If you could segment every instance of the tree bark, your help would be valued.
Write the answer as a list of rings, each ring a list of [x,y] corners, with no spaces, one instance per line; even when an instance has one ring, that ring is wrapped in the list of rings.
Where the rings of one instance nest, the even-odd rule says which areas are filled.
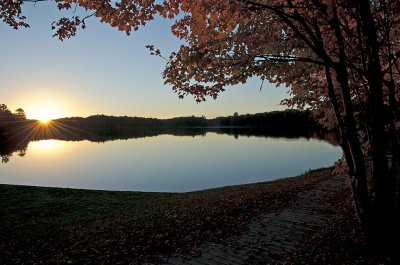
[[[348,76],[347,68],[346,66],[344,42],[336,9],[333,9],[333,16],[332,23],[337,41],[338,45],[339,59],[339,63],[335,64],[334,69],[336,73],[336,78],[340,86],[342,95],[344,113],[343,124],[345,135],[345,139],[347,142],[352,163],[348,163],[349,168],[354,167],[349,171],[352,177],[352,183],[353,197],[359,219],[363,227],[366,223],[369,210],[369,204],[366,168],[364,157],[358,137],[354,112],[351,97]]]
[[[387,157],[388,153],[388,145],[389,141],[385,133],[385,109],[383,97],[383,78],[379,54],[380,48],[376,31],[376,26],[371,11],[370,1],[366,0],[360,0],[358,3],[363,32],[365,39],[365,44],[367,48],[368,67],[368,74],[367,78],[370,89],[371,129],[371,148],[373,168],[372,173],[374,185],[375,198],[368,221],[367,236],[374,249],[385,255],[398,256],[399,238],[399,230],[398,226],[399,216],[399,211],[395,204],[395,182],[394,175],[390,174]]]

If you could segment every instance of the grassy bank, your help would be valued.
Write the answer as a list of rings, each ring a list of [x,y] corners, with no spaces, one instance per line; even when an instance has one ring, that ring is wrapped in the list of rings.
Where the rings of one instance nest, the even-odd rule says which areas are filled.
[[[126,263],[131,262],[133,257],[137,262],[149,261],[153,262],[157,261],[154,254],[175,251],[191,254],[195,250],[194,246],[205,240],[216,240],[224,235],[237,233],[243,230],[248,220],[259,213],[279,209],[296,199],[296,195],[299,191],[311,189],[318,182],[329,177],[329,169],[310,172],[298,177],[263,183],[235,186],[188,193],[165,193],[119,192],[67,189],[4,185],[0,185],[0,263],[34,263],[47,262],[113,263],[117,262]]]

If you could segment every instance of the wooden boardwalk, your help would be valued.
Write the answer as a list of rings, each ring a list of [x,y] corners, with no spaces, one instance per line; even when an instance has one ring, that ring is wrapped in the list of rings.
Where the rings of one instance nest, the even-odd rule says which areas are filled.
[[[338,192],[345,181],[344,177],[335,177],[320,182],[311,190],[307,192],[302,192],[298,194],[298,200],[293,204],[280,211],[261,215],[251,221],[246,232],[240,235],[232,236],[223,240],[216,244],[210,243],[205,243],[200,246],[200,256],[191,258],[182,257],[175,254],[167,259],[165,263],[176,265],[181,264],[204,265],[211,265],[218,264],[222,265],[235,264],[268,264],[283,253],[293,250],[303,237],[320,230],[327,226],[333,213],[324,199],[327,196],[331,196]]]

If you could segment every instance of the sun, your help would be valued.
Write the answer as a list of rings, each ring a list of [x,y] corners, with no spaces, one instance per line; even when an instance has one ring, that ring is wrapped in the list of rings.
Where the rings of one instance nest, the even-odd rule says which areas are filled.
[[[43,103],[34,106],[27,112],[30,119],[37,120],[44,124],[47,123],[52,120],[63,117],[63,114],[65,117],[65,111],[63,111],[59,105],[47,103]]]
[[[39,121],[42,123],[47,123],[51,120],[57,118],[58,118],[56,114],[50,110],[46,109],[41,109],[43,110],[38,110],[34,112],[29,115],[31,118]]]

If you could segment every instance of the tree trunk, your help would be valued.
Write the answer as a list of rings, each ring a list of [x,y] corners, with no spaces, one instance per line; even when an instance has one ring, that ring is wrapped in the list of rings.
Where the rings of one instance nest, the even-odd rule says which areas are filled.
[[[375,23],[370,8],[370,1],[366,0],[358,0],[361,21],[367,49],[368,63],[368,74],[367,79],[370,87],[371,99],[370,105],[371,113],[371,146],[372,162],[373,166],[372,173],[375,194],[375,198],[371,206],[371,210],[367,218],[366,234],[370,244],[380,254],[385,255],[398,256],[399,245],[399,209],[395,202],[395,181],[394,174],[390,174],[387,156],[389,140],[385,133],[385,108],[383,98],[383,78],[379,55],[379,46]]]
[[[339,62],[334,65],[334,69],[336,73],[336,78],[340,86],[341,90],[344,114],[343,121],[344,140],[348,143],[343,150],[345,154],[348,153],[351,159],[346,159],[351,177],[353,198],[356,212],[362,225],[364,225],[366,221],[366,216],[368,216],[369,206],[367,179],[364,156],[362,151],[361,144],[358,138],[356,122],[351,98],[348,75],[346,64],[346,58],[344,41],[336,9],[333,7],[333,17],[331,22],[335,32],[335,36],[338,44]]]

